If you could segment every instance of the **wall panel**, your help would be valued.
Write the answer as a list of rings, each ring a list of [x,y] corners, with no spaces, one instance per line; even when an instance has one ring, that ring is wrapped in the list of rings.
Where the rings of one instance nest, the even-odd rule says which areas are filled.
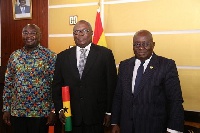
[[[72,37],[64,38],[57,38],[53,37],[55,38],[49,38],[49,47],[50,49],[54,49],[54,52],[59,53],[59,52],[69,48],[70,45],[75,45]]]
[[[199,100],[200,88],[199,90],[200,82],[199,83],[200,75],[200,70],[187,70],[179,69],[179,73],[182,89],[184,100],[184,106],[185,110],[197,111],[200,112],[199,105]]]
[[[199,15],[199,12],[198,7],[200,7],[200,2],[184,0],[150,0],[152,1],[142,2],[136,2],[120,4],[113,4],[105,5],[105,9],[104,13],[105,15],[104,20],[105,18],[104,24],[105,32],[113,33],[118,32],[131,32],[136,31],[142,29],[147,29],[151,31],[161,31],[180,30],[199,29],[199,27],[200,17],[194,17]]]
[[[58,5],[71,4],[79,4],[80,2],[80,0],[49,0],[49,4],[52,5]],[[87,3],[92,2],[96,2],[96,0],[81,0],[82,3],[86,3],[89,2]]]
[[[49,34],[72,34],[73,29],[73,25],[69,25],[69,16],[72,16],[77,15],[79,20],[83,19],[88,21],[91,22],[92,27],[94,27],[94,19],[96,16],[96,12],[90,12],[92,11],[96,11],[96,10],[98,6],[88,6],[90,7],[85,8],[87,7],[70,8],[67,8],[70,10],[66,10],[66,8],[49,9]],[[90,13],[90,15],[86,15],[89,11]]]

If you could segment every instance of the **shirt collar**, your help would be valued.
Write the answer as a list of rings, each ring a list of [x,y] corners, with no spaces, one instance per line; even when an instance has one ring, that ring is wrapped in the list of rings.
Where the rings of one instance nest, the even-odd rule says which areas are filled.
[[[40,46],[40,42],[37,47],[36,47],[30,52],[40,49],[41,45]],[[25,47],[25,45],[22,49],[25,51],[27,51]]]
[[[144,65],[148,64],[151,59],[153,55],[153,52],[152,55],[146,60],[145,61]],[[135,63],[136,64],[140,63],[141,61],[140,60],[136,58]]]
[[[84,48],[85,49],[87,49],[87,51],[90,51],[91,43]],[[78,46],[77,47],[77,51],[80,51],[80,49],[83,49],[81,48]]]

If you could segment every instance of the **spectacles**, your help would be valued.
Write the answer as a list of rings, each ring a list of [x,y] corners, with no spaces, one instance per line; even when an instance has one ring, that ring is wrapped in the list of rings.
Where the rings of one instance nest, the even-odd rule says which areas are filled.
[[[143,43],[135,42],[137,43],[133,43],[133,46],[136,48],[144,47],[146,49],[150,48],[148,47],[153,43],[151,42],[141,42]]]
[[[39,33],[35,32],[32,32],[24,31],[21,33],[26,36],[30,35],[31,36],[35,36]]]
[[[86,34],[91,30],[85,29],[81,30],[76,30],[72,33],[75,35],[79,35],[82,34],[85,35]]]

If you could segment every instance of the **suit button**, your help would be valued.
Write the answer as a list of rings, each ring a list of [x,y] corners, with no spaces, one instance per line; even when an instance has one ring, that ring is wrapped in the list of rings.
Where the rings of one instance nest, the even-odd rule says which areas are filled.
[[[82,96],[80,99],[81,100],[83,100]]]

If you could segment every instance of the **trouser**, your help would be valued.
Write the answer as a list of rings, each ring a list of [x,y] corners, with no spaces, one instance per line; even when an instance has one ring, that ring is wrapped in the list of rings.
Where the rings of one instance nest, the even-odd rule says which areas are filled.
[[[104,133],[104,129],[103,124],[88,125],[86,125],[82,123],[81,126],[73,126],[72,129],[72,133]]]
[[[68,132],[64,132],[64,125],[63,126],[61,122],[56,123],[56,125],[55,125],[55,133],[60,133],[61,132],[63,133],[64,132],[64,133],[104,133],[104,127],[103,124],[95,124],[95,125],[86,125],[83,123],[80,126],[74,126],[74,125],[72,125],[72,131],[70,131],[70,132],[68,131]],[[61,130],[63,130],[63,132]],[[61,130],[58,129],[61,129]]]
[[[47,118],[45,117],[17,117],[11,116],[11,121],[12,133],[48,133],[48,126],[46,125],[47,121]]]

